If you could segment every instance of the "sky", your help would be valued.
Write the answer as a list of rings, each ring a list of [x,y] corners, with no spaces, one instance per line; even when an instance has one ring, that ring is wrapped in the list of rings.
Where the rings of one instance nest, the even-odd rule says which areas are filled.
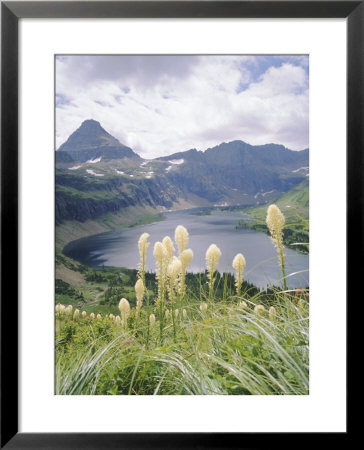
[[[57,149],[87,118],[97,120],[110,134],[145,158],[152,158],[190,149],[204,150],[224,142],[242,140],[253,145],[272,143],[281,144],[293,150],[301,150],[309,147],[309,59],[307,55],[284,55],[280,56],[250,55],[79,55],[58,55],[56,59],[56,145]]]

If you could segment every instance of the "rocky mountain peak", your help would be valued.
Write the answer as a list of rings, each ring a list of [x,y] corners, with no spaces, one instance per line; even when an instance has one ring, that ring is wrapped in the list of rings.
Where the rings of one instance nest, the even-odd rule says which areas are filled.
[[[66,142],[59,147],[58,151],[65,151],[70,154],[75,161],[85,161],[89,159],[102,156],[105,159],[131,158],[140,157],[128,147],[119,142],[119,141],[105,130],[97,120],[89,119],[83,122],[69,137]]]

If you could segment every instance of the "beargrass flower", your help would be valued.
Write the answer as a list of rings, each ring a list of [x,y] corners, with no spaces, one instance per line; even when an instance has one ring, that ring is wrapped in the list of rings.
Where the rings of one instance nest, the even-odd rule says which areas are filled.
[[[146,251],[149,246],[149,244],[148,239],[150,235],[147,233],[143,233],[140,237],[138,243],[139,253],[142,258]]]
[[[285,271],[285,264],[283,246],[283,230],[285,223],[285,217],[277,206],[273,204],[269,206],[267,212],[266,223],[271,235],[272,240],[277,248],[279,261],[282,273],[283,283],[283,289],[287,290],[286,278]]]
[[[177,282],[178,276],[181,272],[182,264],[180,260],[176,257],[174,255],[168,267],[167,271],[169,282],[168,288],[169,298],[171,304],[172,314],[174,309],[175,301],[175,286]],[[176,338],[176,325],[174,319],[174,317],[177,317],[176,313],[177,309],[174,312],[175,316],[172,316],[173,326],[174,338]]]
[[[101,314],[97,314],[96,318],[97,320],[101,320],[102,318]]]
[[[168,257],[168,261],[169,261],[173,258],[175,251],[175,249],[173,243],[170,237],[169,236],[165,236],[162,241],[162,243],[167,253]]]
[[[239,303],[239,307],[244,309],[248,308],[248,306],[246,302],[244,301],[240,301]]]
[[[78,319],[80,313],[79,309],[75,309],[73,316],[73,319],[76,320]]]
[[[73,305],[68,305],[65,309],[65,314],[69,316],[72,314],[73,307],[71,306]]]
[[[155,325],[156,319],[155,315],[154,314],[150,314],[149,319],[150,326],[153,327]]]
[[[258,315],[262,315],[265,311],[265,309],[263,305],[256,305],[254,309],[254,313],[256,313]]]
[[[86,311],[82,311],[81,315],[84,319],[87,315]]]
[[[177,244],[179,252],[179,256],[187,246],[189,241],[189,235],[187,230],[184,226],[180,225],[178,225],[175,230],[175,241]]]
[[[167,256],[165,248],[162,243],[163,242],[157,241],[154,246],[153,252],[153,256],[154,256],[157,262],[162,260]]]
[[[91,319],[95,319],[95,314],[92,312],[90,315],[90,317]]]
[[[167,269],[167,273],[169,281],[168,289],[169,297],[172,307],[173,308],[174,301],[175,295],[174,291],[178,276],[180,274],[182,266],[181,262],[178,258],[174,256]]]
[[[207,310],[208,306],[206,302],[202,302],[200,305],[200,309],[203,313],[204,312]]]
[[[269,309],[269,318],[272,322],[273,321],[276,319],[276,315],[277,313],[276,308],[273,306],[272,305]]]
[[[136,282],[135,287],[136,297],[137,301],[136,308],[136,315],[138,318],[142,305],[142,304],[144,293],[144,286],[143,281],[140,277]]]
[[[175,282],[182,268],[182,264],[180,260],[176,257],[174,256],[172,259],[172,260],[168,266],[167,273],[168,277],[174,282]]]
[[[212,300],[212,296],[214,283],[214,274],[217,268],[221,256],[221,252],[219,248],[214,244],[211,244],[207,250],[206,253],[206,259],[207,269],[208,273],[207,276],[209,280],[209,298],[210,302]]]
[[[206,261],[208,273],[208,278],[211,279],[219,263],[220,258],[221,256],[221,252],[219,248],[214,244],[211,244],[206,252]]]
[[[234,257],[232,265],[236,272],[236,278],[235,283],[237,294],[237,296],[240,296],[241,292],[241,287],[243,279],[242,275],[246,265],[246,261],[243,255],[244,254],[239,253]]]
[[[120,325],[121,323],[121,319],[119,315],[117,315],[114,320],[116,325]]]
[[[123,298],[122,298],[119,303],[119,309],[121,314],[122,324],[125,329],[127,326],[127,321],[130,314],[130,305],[127,299]]]
[[[179,256],[179,258],[182,264],[182,266],[184,269],[188,267],[188,266],[191,262],[193,257],[193,253],[192,249],[184,249]]]
[[[145,274],[146,254],[147,250],[150,244],[149,245],[148,239],[150,235],[147,233],[143,233],[140,237],[138,243],[138,247],[141,260],[140,259],[139,268],[139,276],[143,281],[144,285],[145,283]]]
[[[184,296],[186,291],[185,280],[186,272],[187,268],[191,262],[193,257],[193,251],[190,249],[186,249],[181,252],[179,256],[179,260],[181,261],[182,267],[181,266],[180,281],[179,292],[180,292],[182,299]]]
[[[163,308],[164,301],[165,297],[166,281],[167,275],[168,253],[165,247],[160,241],[155,243],[153,251],[153,255],[156,261],[156,277],[158,281],[158,300]]]

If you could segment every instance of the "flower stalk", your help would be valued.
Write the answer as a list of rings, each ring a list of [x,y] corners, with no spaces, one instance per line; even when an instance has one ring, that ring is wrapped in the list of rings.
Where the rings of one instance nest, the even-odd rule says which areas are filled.
[[[130,313],[130,305],[127,299],[123,298],[122,298],[119,303],[119,308],[121,315],[121,322],[124,329],[128,328],[127,327],[127,323]]]
[[[235,283],[237,296],[240,297],[241,293],[241,289],[243,278],[243,272],[245,268],[246,264],[246,261],[244,257],[241,253],[239,253],[234,257],[232,265],[236,272],[236,278]]]
[[[268,207],[266,220],[267,226],[270,232],[272,240],[277,248],[278,254],[279,263],[281,268],[283,284],[283,289],[287,291],[287,286],[285,270],[285,263],[283,243],[283,230],[285,223],[285,217],[277,206],[273,204]]]
[[[221,251],[220,250],[215,244],[211,244],[207,250],[206,253],[206,261],[208,274],[207,275],[209,282],[209,297],[208,297],[210,302],[212,301],[214,284],[215,280],[215,272],[218,266],[221,255]]]

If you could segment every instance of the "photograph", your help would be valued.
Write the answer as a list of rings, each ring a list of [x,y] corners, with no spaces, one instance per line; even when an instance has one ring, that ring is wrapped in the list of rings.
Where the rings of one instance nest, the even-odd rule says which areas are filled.
[[[311,440],[349,438],[350,301],[362,272],[357,257],[363,231],[363,91],[364,1],[247,1],[31,1],[1,1],[1,351],[0,448],[4,448],[217,449],[269,447],[275,441],[287,448],[298,439],[306,446]]]
[[[54,58],[55,244],[55,367],[54,394],[62,395],[309,395],[309,383],[309,55],[305,54],[121,54],[56,54]]]

